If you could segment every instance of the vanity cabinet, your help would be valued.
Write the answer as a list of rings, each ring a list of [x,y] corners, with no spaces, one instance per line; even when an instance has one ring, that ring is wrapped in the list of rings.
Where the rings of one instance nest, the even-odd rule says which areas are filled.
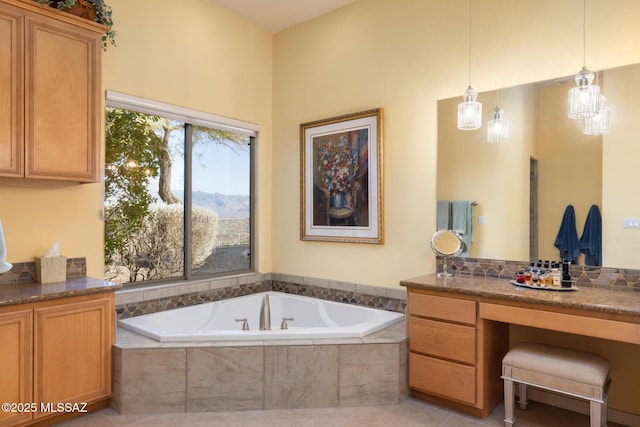
[[[32,402],[32,313],[33,309],[21,309],[4,313],[0,312],[0,369],[2,373],[0,377],[0,403]],[[7,412],[3,409],[0,413],[0,425],[5,426],[21,425],[31,420],[32,414],[28,412]]]
[[[101,100],[99,96],[101,85],[101,57],[103,26],[68,14],[43,8],[34,1],[0,0],[0,90],[4,95],[4,100],[0,105],[0,176],[48,179],[84,182],[96,182],[100,180],[101,124]]]
[[[508,342],[508,325],[495,322],[487,322],[478,318],[478,302],[472,299],[454,298],[421,289],[407,289],[407,323],[409,342],[409,387],[415,397],[447,405],[480,416],[487,416],[502,399],[502,384],[500,378],[500,363]]]
[[[111,393],[111,347],[115,338],[114,293],[101,293],[4,307],[0,308],[0,363],[3,373],[0,383],[0,401],[14,403],[36,403],[36,410],[19,413],[0,412],[0,425],[5,426],[23,425],[41,421],[59,415],[67,415],[54,405],[60,403],[79,404],[78,409],[88,409],[104,406]],[[42,408],[41,404],[54,404],[49,408]]]

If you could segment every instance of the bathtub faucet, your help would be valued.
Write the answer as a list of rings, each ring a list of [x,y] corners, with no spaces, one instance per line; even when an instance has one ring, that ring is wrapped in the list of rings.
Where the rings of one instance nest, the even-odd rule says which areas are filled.
[[[242,329],[244,331],[245,331],[249,330],[249,326],[248,323],[247,318],[242,318],[240,319],[235,319],[236,322],[243,322]]]
[[[270,310],[269,297],[266,293],[263,298],[260,311],[259,326],[259,330],[271,330],[270,315]]]
[[[281,325],[281,329],[284,330],[288,329],[288,326],[287,321],[294,321],[294,319],[293,317],[287,318],[288,317],[283,317]]]

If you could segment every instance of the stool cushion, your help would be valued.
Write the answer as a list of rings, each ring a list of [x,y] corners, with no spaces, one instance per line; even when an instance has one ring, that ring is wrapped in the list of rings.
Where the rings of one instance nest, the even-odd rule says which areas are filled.
[[[603,357],[593,353],[569,349],[537,343],[527,343],[516,344],[503,358],[503,376],[517,381],[519,380],[558,390],[562,390],[587,397],[602,398],[602,389],[607,381],[611,363]]]

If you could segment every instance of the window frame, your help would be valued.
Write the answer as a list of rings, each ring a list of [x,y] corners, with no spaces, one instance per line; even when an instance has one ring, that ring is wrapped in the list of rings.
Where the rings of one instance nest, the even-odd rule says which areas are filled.
[[[184,271],[182,276],[165,278],[145,281],[124,283],[125,287],[131,289],[139,287],[153,286],[164,283],[193,281],[216,277],[222,277],[246,273],[255,272],[256,259],[255,248],[255,190],[256,148],[260,127],[256,124],[174,105],[107,90],[106,92],[105,107],[123,109],[183,122],[185,126],[185,141],[191,141],[193,126],[200,126],[238,133],[249,137],[249,231],[250,235],[249,248],[249,268],[245,269],[205,274],[192,274],[191,234],[186,232],[187,218],[191,218],[192,210],[192,144],[185,144],[184,209],[185,220],[184,239]],[[103,214],[105,208],[103,196]]]

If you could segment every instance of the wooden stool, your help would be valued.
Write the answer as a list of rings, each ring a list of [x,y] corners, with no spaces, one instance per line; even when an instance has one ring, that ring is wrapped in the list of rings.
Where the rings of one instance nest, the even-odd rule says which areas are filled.
[[[505,356],[502,362],[502,377],[504,381],[505,409],[505,427],[514,426],[515,421],[514,412],[514,390],[515,382],[519,383],[520,409],[526,409],[527,399],[527,384],[536,387],[584,399],[590,400],[590,427],[606,426],[607,420],[607,404],[608,390],[611,379],[609,378],[610,362],[597,354],[535,343],[520,343],[513,347]]]

